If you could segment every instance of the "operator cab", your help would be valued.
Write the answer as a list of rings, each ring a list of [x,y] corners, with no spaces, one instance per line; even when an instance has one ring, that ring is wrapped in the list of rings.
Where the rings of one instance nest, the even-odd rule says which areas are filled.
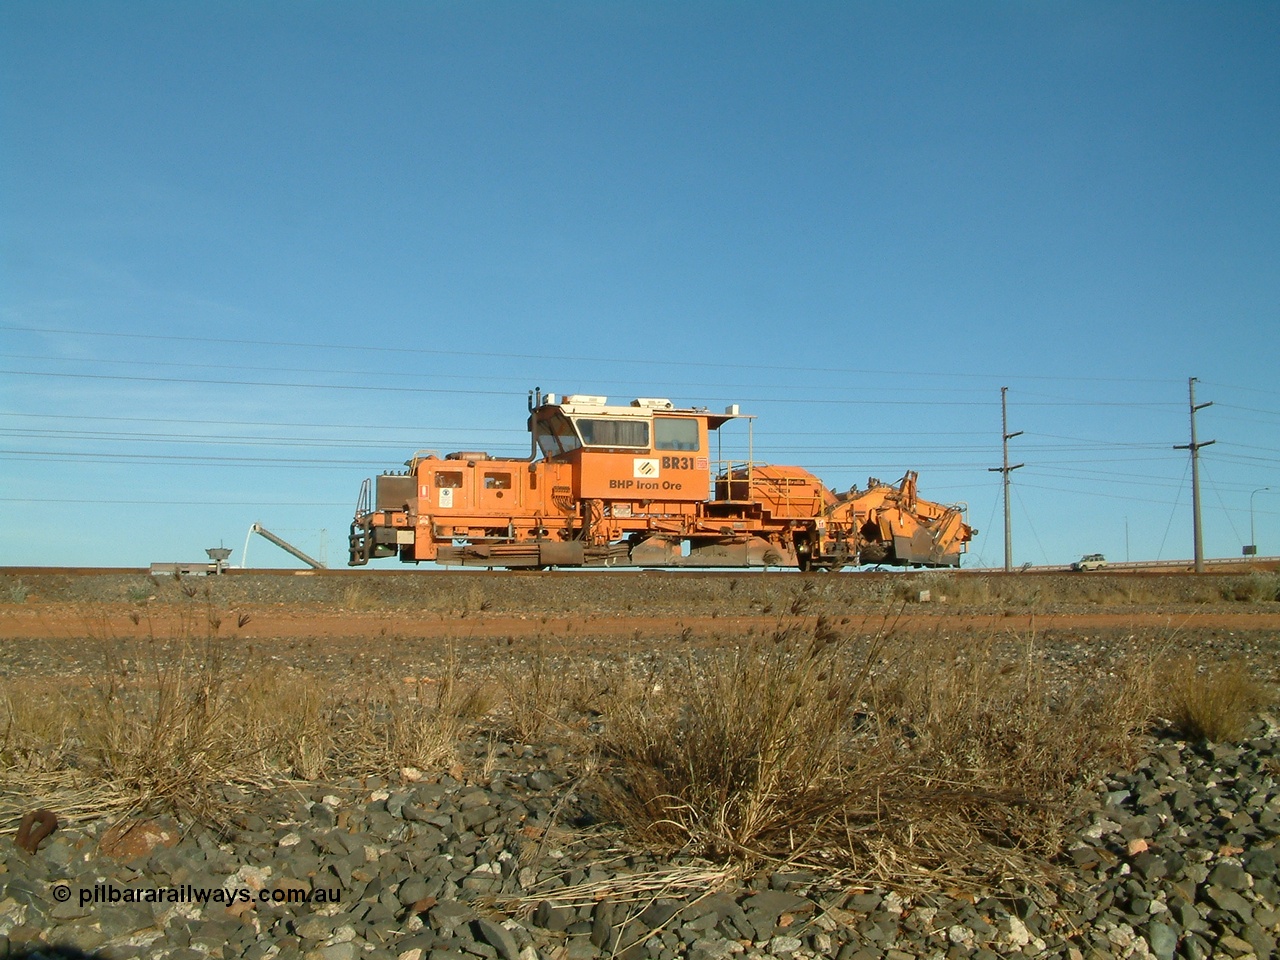
[[[739,416],[735,406],[721,416],[702,409],[677,409],[667,398],[637,398],[628,405],[610,404],[607,397],[591,395],[535,395],[530,396],[530,427],[535,448],[546,461],[574,464],[573,492],[576,497],[615,500],[701,501],[707,497],[710,484],[710,460],[708,452],[708,432]]]

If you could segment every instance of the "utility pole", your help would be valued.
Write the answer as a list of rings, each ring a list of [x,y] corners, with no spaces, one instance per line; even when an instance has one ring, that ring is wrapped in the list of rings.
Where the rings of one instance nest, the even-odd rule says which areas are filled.
[[[1175,445],[1174,449],[1190,450],[1192,475],[1194,558],[1194,568],[1196,573],[1204,573],[1204,564],[1198,460],[1198,451],[1202,447],[1214,444],[1215,440],[1197,442],[1196,421],[1196,414],[1198,410],[1211,406],[1213,402],[1208,402],[1197,405],[1195,401],[1195,384],[1198,379],[1192,376],[1189,380],[1190,414],[1190,437],[1191,441],[1189,445]]]
[[[1010,466],[1008,454],[1008,441],[1022,434],[1023,430],[1009,434],[1007,419],[1007,387],[1001,387],[1003,466],[996,468],[988,468],[989,472],[1003,473],[1004,526],[1004,572],[1012,571],[1012,544],[1010,498],[1010,472],[1026,465],[1021,463]]]

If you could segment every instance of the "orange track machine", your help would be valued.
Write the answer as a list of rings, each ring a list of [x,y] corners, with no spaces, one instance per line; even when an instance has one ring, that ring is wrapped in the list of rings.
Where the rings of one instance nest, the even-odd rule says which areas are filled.
[[[871,478],[866,489],[837,494],[800,467],[718,459],[711,453],[710,438],[728,421],[752,418],[739,413],[736,405],[719,414],[703,409],[677,409],[666,399],[640,398],[627,405],[610,405],[604,396],[560,396],[532,391],[529,404],[532,445],[528,459],[499,459],[482,452],[415,455],[403,473],[385,473],[363,483],[350,534],[350,566],[365,565],[370,559],[397,556],[402,561],[481,567],[526,568],[601,566],[670,567],[795,566],[802,570],[834,570],[850,564],[955,567],[975,531],[964,522],[964,508],[919,499],[914,471],[892,486]]]

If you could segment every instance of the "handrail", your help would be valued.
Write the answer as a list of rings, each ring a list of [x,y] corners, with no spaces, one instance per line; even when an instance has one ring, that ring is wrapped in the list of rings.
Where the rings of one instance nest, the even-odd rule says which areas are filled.
[[[372,512],[372,483],[371,478],[365,478],[362,483],[355,511],[355,517],[363,517]]]

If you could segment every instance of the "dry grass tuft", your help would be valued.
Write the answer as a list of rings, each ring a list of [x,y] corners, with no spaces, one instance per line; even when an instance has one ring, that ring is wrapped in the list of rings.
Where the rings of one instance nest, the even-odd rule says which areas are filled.
[[[499,723],[504,733],[526,743],[547,739],[571,740],[581,734],[584,719],[597,714],[603,701],[618,684],[630,682],[628,676],[614,665],[594,661],[571,666],[563,660],[550,656],[539,643],[534,650],[518,664],[505,667],[499,671],[498,678],[502,700]]]
[[[605,705],[609,725],[603,753],[615,763],[616,789],[609,794],[615,814],[649,839],[671,843],[690,842],[708,854],[726,856],[789,844],[796,829],[821,824],[835,814],[841,770],[840,736],[865,684],[866,672],[850,674],[842,668],[839,655],[844,643],[832,635],[824,618],[810,636],[803,636],[798,626],[785,627],[734,652],[700,661],[689,654],[676,671]]]
[[[1219,742],[1240,740],[1248,724],[1268,700],[1264,687],[1254,679],[1245,663],[1235,660],[1212,667],[1204,667],[1191,655],[1174,662],[1167,670],[1163,684],[1167,705],[1167,714],[1176,730],[1190,739]]]
[[[1256,571],[1242,577],[1225,583],[1221,591],[1223,599],[1252,603],[1280,601],[1280,574]]]
[[[215,817],[223,783],[386,774],[406,765],[428,770],[451,763],[461,731],[485,708],[474,689],[461,683],[452,664],[438,681],[405,684],[384,676],[354,677],[338,683],[269,660],[251,661],[237,672],[224,663],[222,642],[211,636],[200,642],[157,645],[144,661],[110,660],[103,674],[79,691],[19,689],[17,682],[0,683],[0,776],[13,790],[13,797],[46,797],[45,805],[60,808],[56,794],[93,787],[103,797],[127,798],[127,804],[199,818]],[[0,815],[11,813],[0,795]]]
[[[343,609],[354,612],[365,612],[378,609],[382,606],[377,597],[372,594],[365,584],[359,583],[353,583],[345,586],[342,590],[340,602]]]
[[[1132,752],[1151,707],[1150,671],[1138,664],[1087,696],[1056,694],[1038,668],[1033,639],[1014,644],[946,640],[900,642],[891,632],[856,641],[821,617],[812,632],[790,624],[727,655],[687,658],[641,696],[608,702],[604,756],[611,766],[603,790],[607,810],[648,841],[721,859],[802,863],[902,883],[999,878],[1056,852],[1063,820],[1089,777]]]

